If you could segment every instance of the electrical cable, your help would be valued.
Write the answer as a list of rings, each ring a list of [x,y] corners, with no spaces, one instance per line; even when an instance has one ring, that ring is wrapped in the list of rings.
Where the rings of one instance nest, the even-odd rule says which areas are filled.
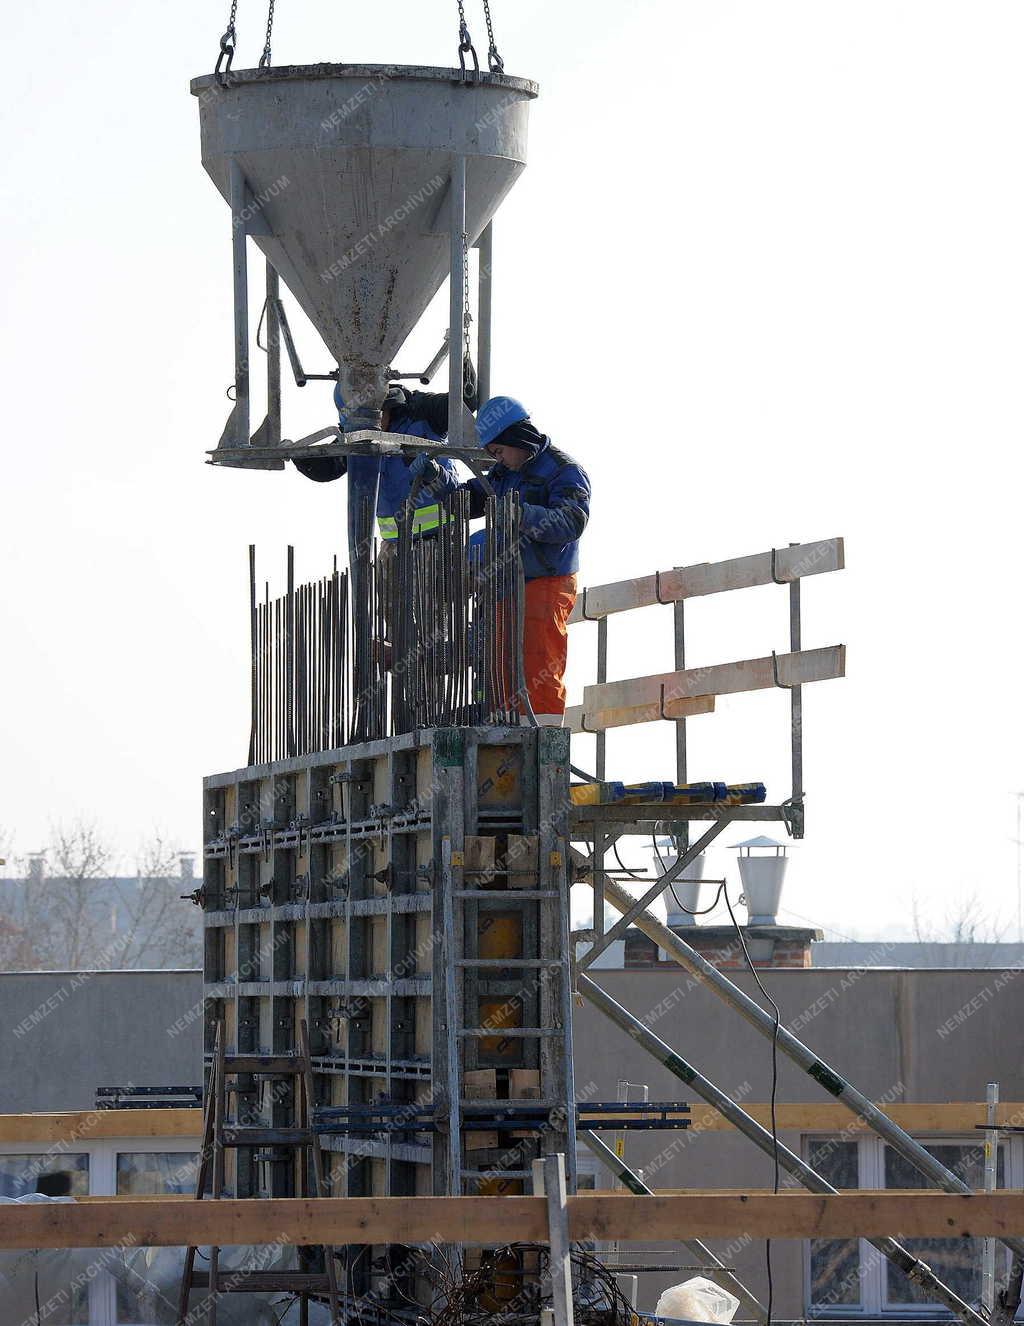
[[[776,1112],[778,1077],[778,1045],[781,1016],[780,1009],[763,984],[752,961],[740,926],[735,917],[727,889],[724,885],[720,887],[724,895],[727,909],[746,963],[761,994],[772,1010],[773,1022],[771,1061],[770,1126],[773,1149],[773,1193],[779,1193],[780,1179],[779,1147]],[[773,1278],[771,1254],[771,1238],[765,1240],[767,1291],[766,1326],[772,1326],[773,1315]]]
[[[642,879],[646,880],[648,878],[645,874],[632,870],[624,865],[620,857],[617,844],[613,842],[612,847],[613,853],[620,868],[624,873],[635,879]]]
[[[698,910],[692,910],[681,904],[675,891],[674,883],[670,882],[668,886],[678,910],[692,916],[700,916],[708,914],[716,908],[720,900],[725,887],[724,882],[720,884],[710,907]],[[656,835],[652,834],[653,850],[663,873],[666,873],[668,868],[660,853]],[[617,850],[613,847],[617,860],[618,856]]]

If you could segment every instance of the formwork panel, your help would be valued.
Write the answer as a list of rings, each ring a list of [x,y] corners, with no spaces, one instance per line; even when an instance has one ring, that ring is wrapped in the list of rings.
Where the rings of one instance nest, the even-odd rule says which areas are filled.
[[[466,1081],[488,1073],[487,1102],[565,1102],[573,1098],[569,1045],[567,841],[568,735],[556,729],[462,728],[429,730],[213,776],[204,782],[205,1049],[209,1065],[216,1022],[222,1019],[227,1052],[295,1053],[305,1020],[313,1054],[315,1107],[387,1106],[402,1115],[388,1133],[345,1132],[346,1122],[324,1116],[318,1123],[332,1192],[341,1195],[390,1195],[521,1190],[521,1181],[502,1172],[528,1170],[532,1158],[554,1150],[574,1156],[571,1121],[543,1129],[465,1129],[464,1104],[475,1096]],[[295,1163],[239,1149],[232,1180],[239,1194],[297,1192]],[[297,1118],[294,1080],[275,1080],[233,1096],[251,1123],[286,1127]],[[515,967],[516,959],[553,963],[551,970]]]

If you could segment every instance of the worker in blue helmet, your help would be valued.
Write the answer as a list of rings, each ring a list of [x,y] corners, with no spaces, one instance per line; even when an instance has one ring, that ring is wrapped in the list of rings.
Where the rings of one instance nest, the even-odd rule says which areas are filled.
[[[448,424],[448,394],[408,390],[397,384],[391,384],[382,407],[382,430],[438,442],[445,441]],[[393,548],[397,539],[399,512],[410,496],[414,479],[410,461],[399,455],[381,458],[376,512],[378,531],[385,549]],[[437,494],[421,489],[416,495],[412,517],[412,537],[432,537],[443,519]],[[329,482],[341,477],[348,472],[348,456],[331,456],[320,458],[294,460],[293,464],[305,477],[318,482]],[[464,360],[464,401],[472,412],[478,405],[477,377],[469,355]],[[342,427],[345,422],[345,403],[338,383],[334,391],[334,400]],[[442,457],[438,466],[451,476],[453,487],[457,485],[458,478],[452,461]]]
[[[579,541],[589,519],[591,484],[585,471],[534,427],[526,407],[514,397],[496,396],[480,407],[475,426],[479,443],[496,462],[488,477],[497,497],[516,492],[521,505],[521,554],[525,583],[523,662],[527,694],[538,722],[561,725],[564,714],[568,619],[576,599],[576,575],[579,564]],[[413,461],[409,474],[423,479],[423,489],[440,496],[458,486],[457,478],[424,453]],[[486,495],[479,478],[462,485],[469,492],[471,516],[483,515]]]

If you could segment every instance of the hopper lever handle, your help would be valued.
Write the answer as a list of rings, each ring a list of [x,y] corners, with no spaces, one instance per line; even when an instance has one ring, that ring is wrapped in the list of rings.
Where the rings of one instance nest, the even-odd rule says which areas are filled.
[[[404,374],[395,372],[390,373],[389,377],[393,380],[411,380],[418,379],[421,384],[428,385],[434,375],[447,357],[449,348],[449,331],[446,329],[441,346],[425,369],[420,373],[408,373]]]

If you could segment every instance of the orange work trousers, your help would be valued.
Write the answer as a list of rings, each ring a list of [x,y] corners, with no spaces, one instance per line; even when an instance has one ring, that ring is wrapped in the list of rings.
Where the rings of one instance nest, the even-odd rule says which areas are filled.
[[[564,714],[566,695],[564,680],[567,660],[568,620],[576,599],[576,574],[553,577],[544,577],[528,580],[525,586],[523,663],[527,691],[535,716],[560,716]]]

